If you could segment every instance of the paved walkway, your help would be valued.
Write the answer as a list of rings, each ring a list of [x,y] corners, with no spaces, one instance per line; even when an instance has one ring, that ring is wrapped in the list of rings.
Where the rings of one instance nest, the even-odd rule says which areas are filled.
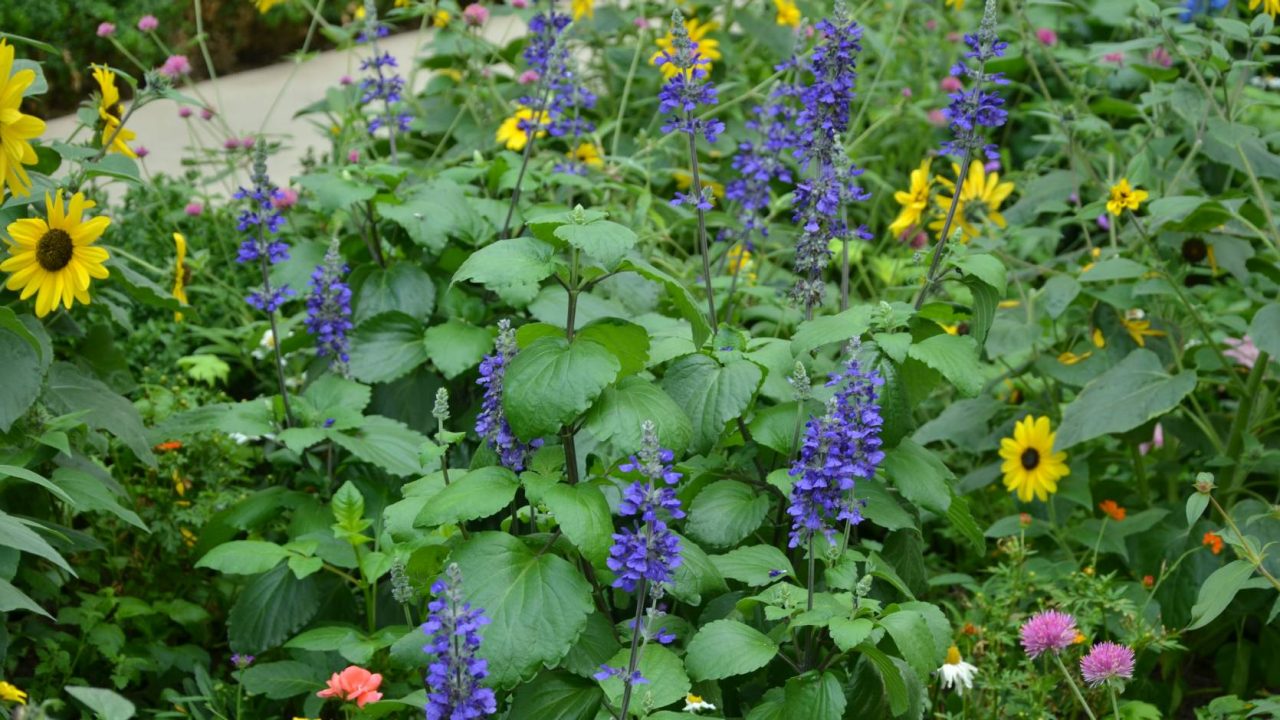
[[[325,136],[306,118],[293,118],[298,111],[324,98],[326,91],[335,86],[344,74],[358,79],[360,59],[370,53],[366,46],[350,49],[323,52],[302,63],[286,62],[180,88],[183,93],[201,99],[218,109],[224,123],[201,120],[198,110],[188,119],[179,118],[177,104],[159,100],[140,109],[130,119],[128,127],[138,134],[134,144],[146,147],[149,152],[144,162],[147,173],[180,176],[186,169],[182,159],[193,157],[192,147],[220,148],[228,135],[240,138],[260,133],[283,142],[283,148],[269,159],[269,172],[281,184],[301,171],[301,160],[309,148],[318,155],[331,148]],[[396,56],[406,78],[419,48],[435,31],[421,32],[404,32],[379,41],[380,48]],[[523,23],[513,15],[493,16],[483,31],[488,39],[503,46],[523,31]],[[74,115],[49,120],[45,140],[66,139],[77,125]],[[419,73],[415,84],[422,87],[430,76],[427,70]]]

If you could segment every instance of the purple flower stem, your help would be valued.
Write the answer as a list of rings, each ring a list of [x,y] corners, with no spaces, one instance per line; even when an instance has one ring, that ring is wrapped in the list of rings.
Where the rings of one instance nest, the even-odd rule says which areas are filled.
[[[941,262],[943,251],[946,244],[961,195],[961,191],[972,160],[972,150],[967,148],[960,166],[960,171],[955,184],[954,194],[937,241],[933,250],[929,269],[925,281],[914,303],[915,310],[920,310],[936,279],[936,275]]]
[[[268,309],[267,313],[271,328],[276,371],[278,386],[282,399],[285,416],[284,421],[285,429],[293,426],[293,417],[285,377],[283,356],[281,348],[282,340],[279,332],[276,309]],[[268,298],[272,296],[269,268],[269,255],[265,252],[259,254],[258,260],[260,266],[263,284],[263,295]]]
[[[690,132],[688,136],[688,143],[690,156],[693,197],[698,198],[698,203],[695,208],[698,220],[698,232],[699,248],[702,258],[704,283],[707,296],[708,310],[708,318],[713,336],[718,327],[718,320],[715,302],[715,296],[712,286],[710,262],[706,231],[705,212],[702,207],[703,188],[700,179],[700,175],[696,144],[696,133]],[[687,123],[692,126],[693,121],[691,112],[686,111],[685,115]]]
[[[624,688],[623,695],[618,716],[621,720],[626,720],[633,687],[633,679],[637,670],[642,646],[641,639],[644,634],[642,625],[649,582],[645,580],[639,584],[636,600],[636,613],[634,621],[628,668],[627,673],[623,676]],[[653,540],[653,523],[646,523],[646,547],[651,547]]]
[[[1097,720],[1084,697],[1080,689],[1062,660],[1059,652],[1051,652],[1055,662],[1061,671],[1071,689],[1073,694],[1084,710],[1087,716],[1092,720]]]

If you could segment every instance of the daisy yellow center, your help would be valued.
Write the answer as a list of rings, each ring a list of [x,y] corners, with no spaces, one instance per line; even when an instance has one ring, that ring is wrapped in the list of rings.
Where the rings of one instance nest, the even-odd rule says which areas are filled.
[[[1039,465],[1040,459],[1039,452],[1033,448],[1028,448],[1020,455],[1020,461],[1023,468],[1027,470],[1033,470]]]
[[[36,250],[36,258],[41,267],[50,272],[60,271],[69,264],[73,256],[74,245],[71,237],[66,231],[56,228],[52,228],[43,235],[38,242]]]
[[[962,657],[957,647],[953,645],[949,647],[946,658],[946,664],[951,665],[959,665],[962,661]]]

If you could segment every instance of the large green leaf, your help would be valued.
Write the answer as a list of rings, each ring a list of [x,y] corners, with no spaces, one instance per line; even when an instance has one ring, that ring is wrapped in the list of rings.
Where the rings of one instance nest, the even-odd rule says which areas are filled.
[[[222,573],[254,575],[268,571],[287,558],[290,553],[283,547],[271,542],[251,540],[222,543],[200,558],[195,567],[212,569]]]
[[[0,577],[0,612],[8,613],[17,610],[24,610],[40,614],[53,620],[52,616],[25,593],[14,586],[8,581]]]
[[[1055,437],[1055,449],[1062,450],[1096,437],[1128,431],[1172,410],[1196,387],[1195,371],[1186,370],[1176,375],[1167,374],[1157,354],[1145,349],[1136,349],[1120,362],[1087,384],[1082,391],[1065,409],[1062,423]]]
[[[688,643],[685,661],[690,677],[695,681],[716,680],[752,672],[768,664],[778,652],[777,643],[759,631],[741,622],[726,619],[712,622],[702,627]]]
[[[719,440],[727,422],[740,417],[749,405],[763,378],[763,370],[753,362],[740,358],[733,359],[723,366],[711,357],[701,354],[692,354],[675,360],[668,369],[662,381],[663,388],[685,412],[692,422],[693,432],[692,451],[702,453],[712,448]]]
[[[317,688],[323,686],[325,679],[325,672],[313,664],[289,660],[255,664],[244,671],[240,678],[245,690],[253,695],[262,694],[268,698],[278,700],[315,692]]]
[[[428,185],[414,187],[404,196],[398,189],[396,198],[384,196],[376,202],[379,214],[401,226],[415,243],[437,253],[443,251],[447,246],[449,237],[477,222],[477,218],[461,187],[447,180],[438,180]]]
[[[470,281],[495,290],[506,287],[535,284],[552,274],[555,268],[554,247],[528,236],[506,240],[499,240],[476,251],[465,260],[455,273],[452,282]]]
[[[554,515],[564,534],[594,566],[603,566],[608,555],[614,528],[608,503],[603,494],[597,487],[589,484],[570,485],[556,484],[546,489],[541,498]]]
[[[725,547],[734,545],[746,538],[760,526],[768,512],[770,504],[768,495],[759,493],[746,484],[733,480],[721,480],[704,487],[692,501],[688,513],[687,531],[697,539],[709,545]]]
[[[403,477],[422,474],[423,469],[419,461],[420,450],[429,439],[401,423],[378,415],[364,416],[359,428],[349,431],[329,434],[332,440],[361,460],[372,463],[395,475]]]
[[[70,695],[90,709],[98,720],[129,720],[136,716],[136,708],[132,702],[110,689],[86,687],[82,686],[68,686],[64,689]]]
[[[1223,612],[1254,573],[1254,565],[1246,560],[1240,559],[1231,562],[1216,570],[1201,585],[1198,598],[1191,611],[1191,623],[1187,629],[1195,630],[1209,624]]]
[[[428,328],[425,333],[425,343],[427,355],[444,376],[448,379],[452,379],[480,363],[493,344],[493,334],[489,329],[474,326],[457,319],[451,319],[444,323]]]
[[[368,183],[352,176],[350,172],[344,169],[334,169],[329,171],[316,172],[302,175],[297,179],[300,186],[313,192],[320,205],[327,210],[342,210],[355,203],[372,199],[376,193],[375,188]]]
[[[836,315],[819,317],[801,323],[792,338],[791,345],[792,354],[797,357],[819,347],[833,343],[844,343],[860,336],[870,328],[873,311],[873,307],[869,305],[855,305]]]
[[[599,220],[580,225],[576,224],[564,224],[554,230],[554,235],[570,244],[598,262],[607,269],[612,269],[637,242],[637,235],[627,227],[605,220]]]
[[[280,646],[301,627],[311,620],[319,609],[322,601],[317,579],[311,575],[299,581],[284,563],[259,576],[248,583],[231,609],[228,619],[228,630],[231,649],[237,652],[257,653]]]
[[[916,610],[900,610],[883,616],[879,622],[893,639],[899,650],[902,657],[920,677],[927,677],[938,665],[941,658],[936,656],[932,633],[923,615]]]
[[[597,683],[559,671],[544,671],[532,682],[523,685],[516,691],[507,720],[596,720],[604,695]]]
[[[75,573],[65,559],[39,534],[33,530],[22,520],[0,510],[0,547],[9,547],[34,556],[44,558],[75,576]]]
[[[838,720],[842,718],[847,701],[840,682],[832,672],[825,672],[819,675],[815,672],[811,672],[789,679],[786,684],[783,717],[810,720]]]
[[[397,379],[428,360],[427,349],[423,342],[424,332],[422,325],[415,318],[400,312],[387,312],[374,317],[360,324],[353,334],[350,355],[350,368],[352,376],[364,382],[387,382]]]
[[[619,265],[620,269],[632,271],[650,280],[662,284],[669,298],[683,318],[690,323],[693,343],[697,347],[701,347],[712,334],[712,329],[702,307],[684,283],[640,258],[628,258]]]
[[[629,712],[639,717],[648,714],[648,709],[658,709],[683,700],[692,687],[681,660],[669,649],[656,643],[649,643],[641,651],[638,669],[647,682],[633,686]],[[615,707],[619,705],[624,688],[622,680],[617,676],[600,682],[604,692]],[[625,669],[629,666],[630,648],[623,648],[607,664],[611,667]]]
[[[0,308],[0,321],[4,321],[4,313],[10,317],[11,325],[0,326],[0,366],[5,369],[4,382],[0,383],[0,431],[7,432],[15,421],[23,415],[39,395],[48,361],[43,355],[39,346],[8,308]]]
[[[542,337],[520,351],[512,361],[505,375],[503,403],[512,429],[519,438],[528,439],[554,434],[585,412],[604,389],[616,379],[621,366],[615,355],[598,343],[576,338],[573,344],[561,337]]]
[[[931,451],[909,439],[903,439],[898,446],[886,452],[882,467],[887,477],[905,498],[915,504],[940,514],[945,513],[950,505],[951,497],[949,481],[954,479],[954,475]]]
[[[622,452],[632,452],[639,448],[642,436],[642,425],[645,420],[653,421],[662,447],[672,450],[677,456],[682,455],[692,438],[692,426],[688,417],[669,395],[651,381],[635,376],[628,376],[605,390],[591,407],[584,421],[583,429],[602,442],[610,443]]]
[[[84,421],[89,427],[111,433],[132,450],[138,458],[150,465],[155,465],[155,459],[138,411],[133,404],[100,381],[86,374],[76,366],[63,362],[56,362],[49,369],[45,399],[55,412],[66,414],[87,411],[83,417]]]
[[[423,507],[414,524],[420,527],[429,527],[447,524],[455,524],[491,516],[506,507],[514,497],[519,484],[513,472],[500,466],[490,466],[475,470],[454,478],[453,482],[436,495]]]
[[[794,577],[795,573],[790,561],[782,551],[770,545],[755,545],[736,549],[726,554],[713,556],[710,559],[723,577],[759,587],[773,584],[781,578],[789,576]]]
[[[414,263],[398,262],[386,268],[373,268],[364,275],[355,299],[354,322],[359,323],[386,312],[399,312],[423,322],[427,321],[435,307],[435,288],[430,276]]]
[[[714,597],[728,590],[724,580],[710,558],[701,547],[691,540],[676,533],[680,543],[682,564],[676,568],[674,579],[668,591],[680,601],[690,605],[700,605],[704,597]]]
[[[982,371],[978,361],[978,348],[974,338],[967,336],[944,334],[933,336],[910,347],[907,355],[921,362],[940,373],[964,395],[975,396],[981,391],[983,380]]]
[[[544,665],[553,666],[566,655],[586,625],[588,616],[593,610],[590,585],[571,564],[553,553],[538,553],[507,533],[487,532],[474,535],[454,551],[452,558],[462,571],[464,596],[475,606],[483,608],[492,622],[481,630],[483,640],[479,654],[489,661],[490,681],[499,688],[510,688],[529,678]]]
[[[621,371],[623,375],[631,375],[643,371],[647,365],[650,342],[648,332],[645,328],[637,324],[617,318],[601,318],[590,323],[580,329],[577,334],[580,339],[596,342],[612,352],[618,359],[622,366]]]

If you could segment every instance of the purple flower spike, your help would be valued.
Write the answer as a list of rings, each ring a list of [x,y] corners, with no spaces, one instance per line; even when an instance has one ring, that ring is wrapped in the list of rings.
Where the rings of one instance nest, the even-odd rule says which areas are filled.
[[[499,456],[502,465],[515,472],[523,471],[529,456],[543,443],[540,438],[528,443],[521,443],[513,432],[505,415],[502,403],[502,394],[506,368],[517,351],[514,333],[509,320],[504,319],[499,322],[499,332],[494,353],[484,358],[479,367],[480,376],[477,383],[485,386],[482,408],[476,419],[475,430]]]
[[[251,306],[269,313],[274,312],[295,292],[286,285],[273,287],[268,279],[268,267],[289,259],[289,246],[283,241],[273,238],[286,222],[275,202],[282,193],[271,182],[267,174],[265,142],[255,145],[250,188],[241,187],[233,195],[233,199],[247,201],[238,218],[237,229],[245,235],[237,255],[237,263],[255,263],[259,265],[261,285],[246,297],[246,302]]]
[[[953,139],[943,144],[943,153],[962,155],[982,150],[989,161],[999,158],[996,146],[985,143],[984,128],[994,128],[1004,125],[1007,119],[1007,112],[1004,108],[1005,100],[998,94],[988,89],[988,85],[1000,86],[1009,83],[1002,73],[986,73],[985,66],[988,61],[1004,56],[1009,43],[1000,41],[995,31],[996,7],[994,0],[987,0],[978,33],[966,35],[963,39],[970,49],[964,56],[964,60],[951,67],[951,74],[958,78],[967,77],[972,81],[970,91],[960,89],[950,95],[951,103],[943,113],[953,132]]]
[[[338,251],[337,243],[335,240],[327,252],[322,264],[316,267],[311,277],[311,293],[307,300],[307,311],[306,328],[315,337],[317,356],[330,358],[330,368],[344,371],[349,360],[349,341],[348,334],[353,328],[351,307],[352,291],[343,279],[349,270]]]
[[[479,629],[490,622],[481,608],[474,608],[461,597],[461,572],[456,564],[450,564],[444,578],[434,583],[431,589],[435,597],[428,606],[430,613],[422,629],[430,638],[430,643],[423,648],[433,659],[429,666],[426,681],[428,693],[426,720],[465,720],[487,717],[498,711],[494,690],[482,686],[481,681],[488,676],[487,661],[476,656],[481,644]]]
[[[612,585],[631,593],[643,582],[658,584],[671,581],[675,570],[681,563],[679,540],[659,515],[662,510],[671,518],[678,519],[685,517],[673,487],[682,476],[670,466],[675,456],[670,450],[660,448],[655,426],[650,420],[643,424],[643,438],[639,454],[620,466],[623,472],[638,471],[646,479],[632,483],[624,492],[619,508],[621,516],[637,518],[635,527],[622,529],[613,535],[614,541],[605,564],[618,575]]]

